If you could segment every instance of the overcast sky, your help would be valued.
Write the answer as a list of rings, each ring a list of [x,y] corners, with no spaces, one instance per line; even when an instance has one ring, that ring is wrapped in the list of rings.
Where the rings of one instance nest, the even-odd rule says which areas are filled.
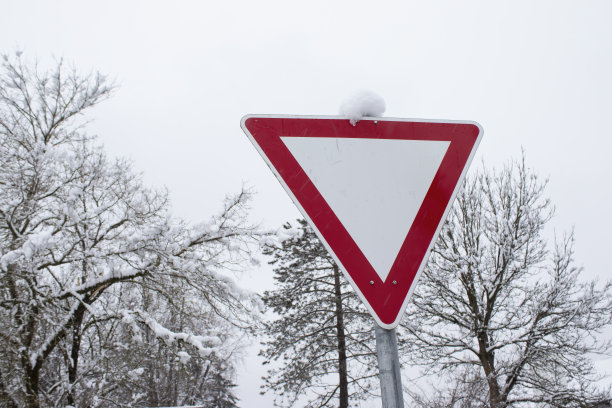
[[[89,132],[97,134],[112,155],[129,156],[150,185],[169,187],[176,215],[196,221],[204,219],[219,206],[224,195],[239,189],[244,181],[258,192],[253,207],[253,218],[273,227],[300,215],[239,127],[240,119],[246,113],[307,114],[336,114],[343,99],[358,89],[371,89],[386,99],[388,117],[476,120],[484,127],[484,136],[473,166],[482,161],[498,167],[525,149],[528,164],[550,180],[548,193],[558,209],[552,225],[558,233],[576,228],[576,261],[585,267],[586,276],[610,277],[612,141],[612,1],[371,1],[170,1],[4,1],[0,15],[0,53],[22,49],[28,57],[46,63],[59,56],[82,71],[100,70],[120,85],[113,98],[95,109]],[[248,357],[249,379],[241,379],[240,396],[245,406],[254,406],[257,396],[255,357]],[[244,279],[270,284],[269,271],[259,271]]]

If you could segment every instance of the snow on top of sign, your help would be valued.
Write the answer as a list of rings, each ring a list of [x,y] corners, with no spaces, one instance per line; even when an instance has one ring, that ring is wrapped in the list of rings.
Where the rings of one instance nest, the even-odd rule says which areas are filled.
[[[386,104],[383,98],[379,95],[371,91],[364,90],[357,92],[343,102],[340,108],[340,114],[348,118],[353,126],[365,116],[382,116],[386,109]]]

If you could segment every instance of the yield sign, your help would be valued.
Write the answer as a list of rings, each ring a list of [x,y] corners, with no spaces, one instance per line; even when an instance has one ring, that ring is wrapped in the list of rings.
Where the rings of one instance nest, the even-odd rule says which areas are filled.
[[[242,119],[242,127],[278,179],[336,261],[379,325],[388,329],[396,327],[407,304],[410,295],[421,272],[482,135],[482,128],[474,122],[376,118],[366,118],[352,126],[346,118],[332,117],[248,115]]]

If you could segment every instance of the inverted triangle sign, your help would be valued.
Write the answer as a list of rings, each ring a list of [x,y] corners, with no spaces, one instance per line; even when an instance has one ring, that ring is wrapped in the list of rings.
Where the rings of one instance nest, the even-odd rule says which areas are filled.
[[[243,118],[241,126],[340,267],[379,325],[388,329],[397,326],[439,231],[463,178],[482,135],[481,127],[473,122],[372,118],[361,120],[354,126],[344,117],[315,117],[250,115]]]

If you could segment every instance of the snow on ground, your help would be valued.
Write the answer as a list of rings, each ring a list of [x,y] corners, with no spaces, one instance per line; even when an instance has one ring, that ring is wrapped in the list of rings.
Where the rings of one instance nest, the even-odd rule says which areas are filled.
[[[383,98],[379,95],[371,91],[364,90],[357,92],[343,102],[340,108],[340,114],[347,117],[353,126],[365,116],[382,116],[386,109],[386,104]]]

